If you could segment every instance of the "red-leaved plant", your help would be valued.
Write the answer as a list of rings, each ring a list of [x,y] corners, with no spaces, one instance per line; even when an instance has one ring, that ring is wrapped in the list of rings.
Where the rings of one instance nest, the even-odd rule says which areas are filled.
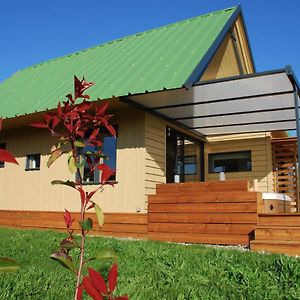
[[[87,101],[90,96],[82,93],[95,83],[85,81],[85,79],[79,80],[75,75],[74,80],[74,96],[70,94],[66,96],[67,100],[61,104],[59,101],[56,111],[44,114],[44,121],[32,123],[31,126],[39,128],[47,128],[51,133],[57,139],[57,143],[52,147],[50,156],[47,163],[48,168],[56,160],[64,154],[68,154],[68,167],[77,179],[73,181],[53,180],[52,185],[58,184],[67,186],[78,191],[81,205],[79,222],[81,235],[80,236],[80,241],[77,240],[72,227],[74,219],[69,211],[65,209],[64,218],[68,236],[60,242],[60,250],[53,253],[50,258],[58,261],[65,267],[73,272],[77,276],[76,283],[74,300],[81,300],[84,289],[90,297],[97,300],[104,299],[128,299],[127,296],[114,298],[113,295],[117,280],[117,264],[113,265],[108,276],[108,288],[101,274],[90,268],[88,270],[89,276],[83,276],[83,271],[89,261],[94,259],[115,258],[115,254],[107,250],[100,251],[94,256],[89,258],[85,258],[85,241],[87,233],[93,229],[93,220],[85,215],[87,211],[94,208],[100,228],[104,223],[104,215],[99,205],[92,200],[94,195],[107,184],[114,185],[108,181],[115,171],[110,169],[109,166],[101,162],[103,159],[107,159],[106,155],[100,150],[103,145],[103,131],[110,133],[111,136],[116,136],[115,128],[110,124],[111,115],[106,114],[108,102],[98,105],[94,102]],[[91,173],[98,169],[101,173],[99,186],[91,192],[86,191],[84,188],[82,171],[85,166]],[[76,267],[69,253],[73,248],[79,248],[79,265]],[[83,150],[88,146],[98,149],[94,151],[87,151]],[[77,103],[78,99],[82,99],[81,102]]]

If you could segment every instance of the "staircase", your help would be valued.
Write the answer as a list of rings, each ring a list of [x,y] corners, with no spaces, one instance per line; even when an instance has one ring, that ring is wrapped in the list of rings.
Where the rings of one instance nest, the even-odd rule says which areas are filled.
[[[157,240],[173,242],[192,243],[225,244],[249,245],[249,239],[253,238],[253,232],[257,224],[258,200],[261,194],[256,192],[249,192],[249,184],[247,180],[237,180],[229,181],[201,182],[175,183],[163,184],[157,185],[156,194],[148,196],[148,238],[152,240]]]
[[[279,253],[291,255],[300,255],[300,214],[258,214],[258,226],[255,230],[255,239],[250,242],[250,249],[256,251],[263,251],[275,253]]]

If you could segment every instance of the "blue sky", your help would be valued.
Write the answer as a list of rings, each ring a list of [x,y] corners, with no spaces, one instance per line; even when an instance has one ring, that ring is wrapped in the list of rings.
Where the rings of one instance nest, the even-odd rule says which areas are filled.
[[[299,14],[300,0],[287,0],[283,1],[275,0],[242,0],[238,1],[224,0],[154,0],[148,1],[126,0],[111,1],[93,0],[86,1],[72,0],[53,0],[49,1],[33,0],[10,0],[1,2],[0,17],[1,32],[0,53],[0,82],[18,70],[34,64],[121,37],[171,23],[208,12],[241,4],[249,36],[257,71],[262,71],[281,68],[290,63],[300,80],[300,67],[299,52],[300,40],[298,36],[298,30],[300,26],[300,19]]]

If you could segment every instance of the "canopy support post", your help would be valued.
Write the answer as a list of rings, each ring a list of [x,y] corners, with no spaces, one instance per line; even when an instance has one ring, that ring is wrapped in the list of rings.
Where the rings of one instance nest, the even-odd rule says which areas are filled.
[[[299,105],[298,88],[296,84],[294,84],[294,97],[295,109],[296,125],[297,143],[297,162],[296,166],[297,178],[297,212],[299,212],[300,205],[299,196],[300,170],[299,166],[300,150],[300,129],[299,110]]]

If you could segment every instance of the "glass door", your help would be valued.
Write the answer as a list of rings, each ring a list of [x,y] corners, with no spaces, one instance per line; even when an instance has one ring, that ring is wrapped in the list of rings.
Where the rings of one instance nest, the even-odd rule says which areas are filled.
[[[189,182],[204,181],[204,171],[203,164],[204,166],[203,144],[202,142],[196,141],[169,127],[167,128],[166,147],[166,177],[167,183],[178,182]]]

